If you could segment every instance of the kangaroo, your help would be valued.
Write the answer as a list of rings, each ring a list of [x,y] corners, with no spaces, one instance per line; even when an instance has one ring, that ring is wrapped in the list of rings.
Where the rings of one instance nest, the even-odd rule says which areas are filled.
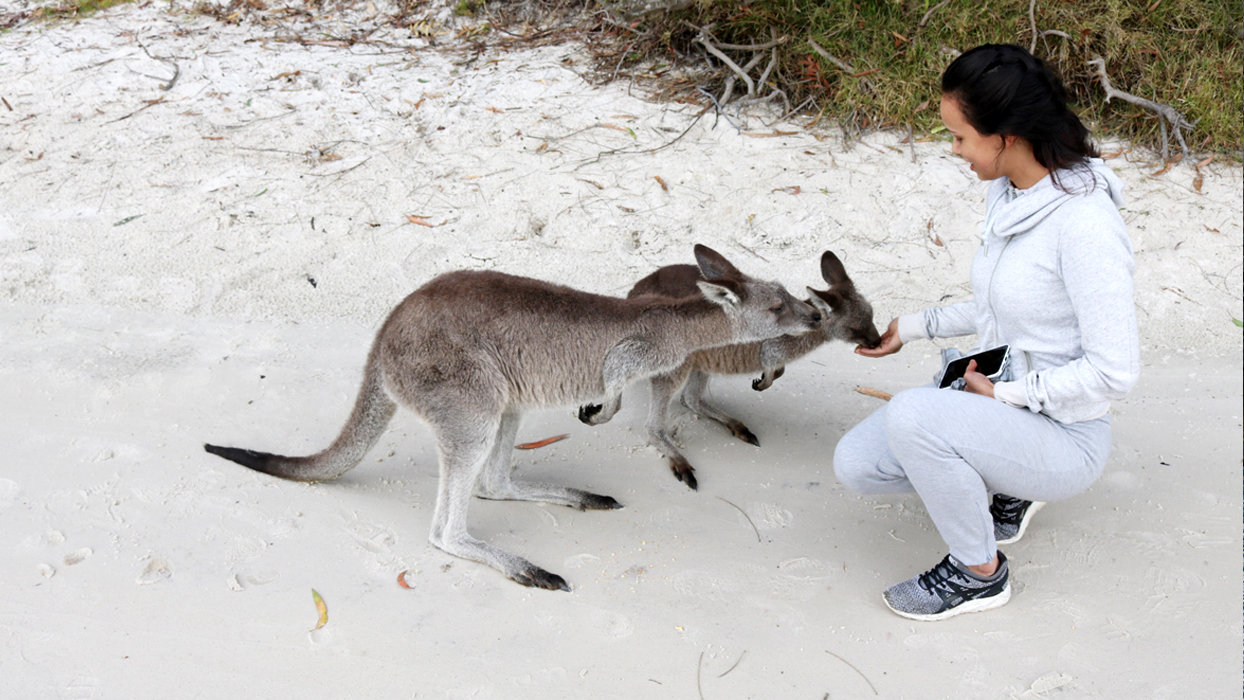
[[[821,312],[822,321],[816,329],[806,333],[785,335],[777,338],[698,350],[672,371],[650,377],[651,397],[647,427],[649,440],[668,460],[675,477],[694,490],[699,487],[693,468],[673,443],[668,417],[671,397],[679,395],[683,404],[693,412],[722,424],[736,437],[758,447],[760,442],[747,427],[708,402],[705,397],[711,374],[736,374],[760,371],[762,375],[751,383],[754,390],[763,391],[784,373],[786,363],[802,357],[829,340],[841,340],[872,348],[880,344],[880,336],[874,325],[872,305],[856,290],[836,254],[826,250],[821,259],[821,273],[829,288],[826,292],[808,288],[811,303]],[[692,293],[699,280],[699,271],[691,265],[674,265],[661,268],[636,284],[628,295],[634,297],[654,294],[677,297]]]
[[[338,437],[327,449],[307,457],[292,457],[208,444],[205,450],[255,470],[296,482],[334,479],[356,466],[381,436],[399,404],[411,409],[433,428],[437,447],[440,477],[429,542],[450,554],[489,565],[520,584],[552,590],[571,590],[564,579],[516,555],[469,535],[466,510],[472,495],[488,499],[531,500],[596,510],[621,508],[616,499],[562,486],[512,479],[510,454],[523,413],[534,408],[574,405],[604,399],[579,415],[588,424],[606,423],[620,407],[621,392],[629,381],[674,369],[695,349],[760,340],[816,328],[821,314],[777,284],[750,278],[710,248],[698,244],[694,250],[701,278],[695,285],[700,294],[678,298],[648,295],[624,299],[593,294],[539,280],[489,271],[462,270],[441,274],[408,296],[392,311],[372,343],[356,405]]]

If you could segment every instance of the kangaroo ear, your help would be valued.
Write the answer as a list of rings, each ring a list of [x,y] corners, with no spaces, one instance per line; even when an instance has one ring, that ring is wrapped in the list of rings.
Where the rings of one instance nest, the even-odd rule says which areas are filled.
[[[720,254],[704,245],[697,244],[693,250],[702,275],[706,280],[717,282],[724,280],[737,280],[741,281],[744,277],[741,272]]]
[[[741,290],[736,283],[728,280],[718,280],[712,282],[701,280],[696,283],[706,299],[721,306],[728,308],[735,308],[742,304]]]
[[[821,269],[823,278],[831,287],[849,285],[853,284],[846,272],[844,267],[836,255],[830,251],[825,251],[822,256],[821,261]]]
[[[841,293],[833,289],[826,291],[821,291],[808,287],[807,290],[810,295],[810,301],[819,308],[823,306],[828,308],[831,312],[835,312],[843,305],[844,299]]]

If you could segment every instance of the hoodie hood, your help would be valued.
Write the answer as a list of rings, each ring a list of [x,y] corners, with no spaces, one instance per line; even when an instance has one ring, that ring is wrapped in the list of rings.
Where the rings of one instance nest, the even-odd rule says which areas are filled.
[[[1075,166],[1048,175],[1027,190],[1014,190],[1008,178],[1000,178],[991,185],[984,234],[1005,237],[1030,231],[1071,198],[1107,195],[1117,208],[1124,205],[1122,180],[1100,159],[1093,158]],[[1056,173],[1060,187],[1053,182]]]

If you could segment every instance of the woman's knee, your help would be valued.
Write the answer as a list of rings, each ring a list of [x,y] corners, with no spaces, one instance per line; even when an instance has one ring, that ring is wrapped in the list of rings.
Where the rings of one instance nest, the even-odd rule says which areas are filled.
[[[871,486],[878,478],[878,465],[882,460],[887,450],[883,433],[873,436],[864,425],[858,425],[843,436],[836,445],[833,456],[833,465],[836,478],[849,490],[865,493],[874,490]]]

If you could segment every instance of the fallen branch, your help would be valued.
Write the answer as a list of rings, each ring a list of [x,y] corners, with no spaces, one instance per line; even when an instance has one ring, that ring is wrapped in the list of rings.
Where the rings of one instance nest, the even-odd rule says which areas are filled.
[[[855,77],[860,79],[861,85],[865,90],[871,93],[876,93],[875,87],[871,81],[863,76],[872,72],[867,70],[864,74],[857,73],[856,69],[850,64],[831,55],[811,38],[806,39],[811,48],[817,53],[831,63],[845,72],[850,77]]]
[[[1167,123],[1169,122],[1181,149],[1183,160],[1192,162],[1191,154],[1185,141],[1182,131],[1186,129],[1193,129],[1197,123],[1188,121],[1171,106],[1155,102],[1114,88],[1107,75],[1105,59],[1095,55],[1087,64],[1096,67],[1100,81],[1106,93],[1106,102],[1116,97],[1125,101],[1155,112],[1159,115],[1159,123],[1162,135],[1162,158],[1169,161],[1169,136],[1167,132]]]

